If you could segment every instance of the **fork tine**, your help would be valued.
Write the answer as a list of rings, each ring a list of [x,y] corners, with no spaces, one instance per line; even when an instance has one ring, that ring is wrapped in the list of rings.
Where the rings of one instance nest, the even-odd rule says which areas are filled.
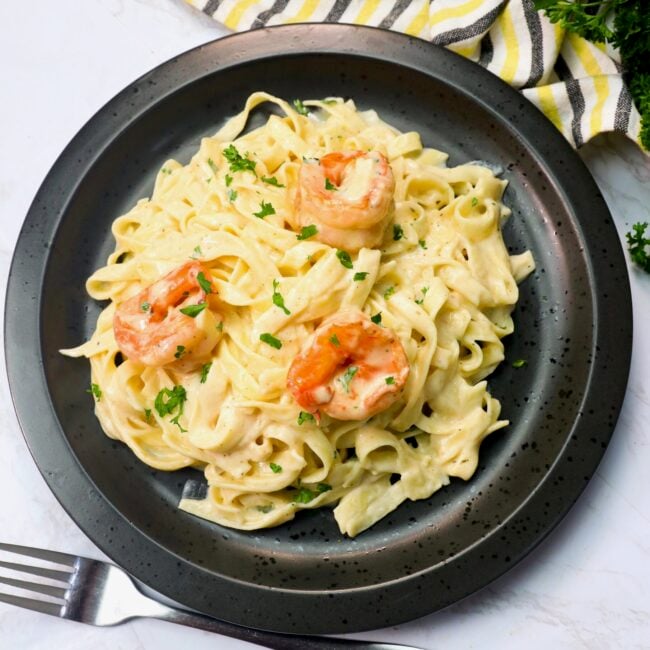
[[[0,583],[27,590],[34,591],[41,594],[61,599],[63,599],[67,590],[60,587],[42,584],[29,581],[25,581],[2,576],[0,576]]]
[[[0,543],[0,550],[17,554],[24,555],[40,559],[67,566],[73,567],[78,556],[48,550],[29,547],[18,545],[4,543]]]
[[[0,567],[9,569],[56,580],[67,583],[71,575],[71,572],[61,571],[39,567],[30,566],[26,565],[0,561]]]
[[[0,601],[9,604],[55,616],[61,616],[62,605],[44,601],[16,596],[0,593]]]

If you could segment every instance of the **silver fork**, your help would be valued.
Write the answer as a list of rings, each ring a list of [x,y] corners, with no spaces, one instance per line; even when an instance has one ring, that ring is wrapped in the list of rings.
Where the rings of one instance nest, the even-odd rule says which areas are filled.
[[[57,617],[98,626],[116,625],[138,617],[150,617],[205,630],[279,650],[339,650],[352,647],[357,650],[418,650],[401,645],[325,637],[289,635],[266,632],[227,623],[201,614],[167,606],[143,594],[124,570],[110,563],[58,552],[4,543],[0,543],[0,551],[36,558],[57,564],[64,568],[52,568],[0,561],[1,567],[62,583],[58,586],[0,576],[0,583],[54,599],[59,602],[0,593],[0,601]]]

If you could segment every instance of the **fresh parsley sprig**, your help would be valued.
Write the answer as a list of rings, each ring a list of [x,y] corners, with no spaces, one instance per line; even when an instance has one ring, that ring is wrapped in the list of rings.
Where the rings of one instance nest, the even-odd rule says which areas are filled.
[[[636,223],[632,226],[632,230],[626,234],[628,249],[631,258],[633,262],[646,272],[650,274],[650,238],[645,236],[646,229],[648,228],[649,224],[645,222],[643,223]]]

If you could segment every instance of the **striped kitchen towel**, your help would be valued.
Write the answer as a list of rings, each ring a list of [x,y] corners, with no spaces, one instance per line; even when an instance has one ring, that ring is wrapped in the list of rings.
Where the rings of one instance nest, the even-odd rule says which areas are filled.
[[[618,53],[605,45],[592,43],[551,23],[542,12],[535,11],[532,0],[185,0],[232,30],[243,31],[274,25],[302,22],[337,22],[369,25],[407,33],[446,47],[480,64],[523,92],[526,97],[541,109],[574,147],[579,147],[600,132],[619,131],[640,144],[640,116],[623,81]]]

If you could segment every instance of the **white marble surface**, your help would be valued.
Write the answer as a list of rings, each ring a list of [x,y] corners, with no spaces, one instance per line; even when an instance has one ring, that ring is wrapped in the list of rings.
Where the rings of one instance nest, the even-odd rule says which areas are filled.
[[[574,509],[553,534],[521,564],[481,592],[444,611],[399,627],[369,632],[358,636],[413,644],[426,648],[570,649],[650,648],[650,383],[650,276],[631,270],[635,327],[634,356],[626,401],[614,438],[598,471]],[[0,241],[0,272],[6,281],[12,251],[25,213],[47,171],[72,136],[95,111],[132,80],[171,56],[224,34],[224,30],[177,0],[37,0],[36,2],[0,2],[0,126],[0,213],[3,235]],[[27,452],[12,407],[4,372],[0,378],[0,413],[3,425],[0,443],[0,528],[4,541],[38,545],[98,557],[102,555],[63,511],[49,491]],[[138,621],[105,630],[56,619],[0,604],[0,648],[15,649],[175,650],[179,647],[245,649],[247,644],[156,621]],[[621,239],[634,220],[650,220],[650,163],[633,146],[619,138],[604,138],[581,152],[610,204]]]

